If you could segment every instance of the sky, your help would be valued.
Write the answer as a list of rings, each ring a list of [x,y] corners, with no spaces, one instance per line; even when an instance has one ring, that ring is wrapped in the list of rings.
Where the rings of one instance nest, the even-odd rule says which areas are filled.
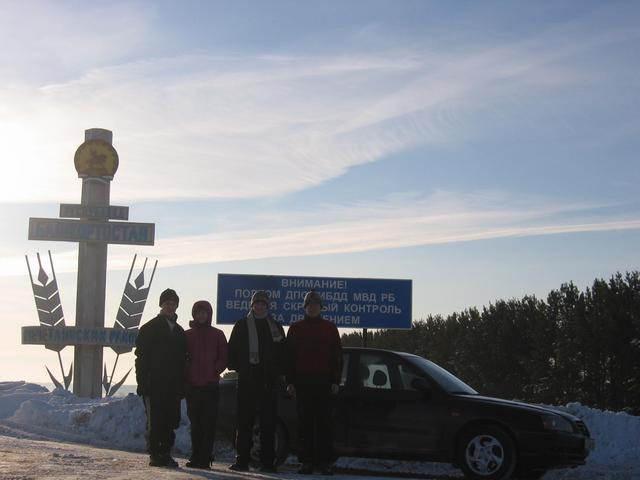
[[[112,326],[134,253],[159,262],[143,319],[154,317],[160,292],[170,286],[180,294],[179,322],[187,324],[193,302],[204,298],[216,304],[217,273],[412,279],[414,320],[529,294],[543,297],[566,281],[585,289],[594,279],[640,268],[640,160],[639,3],[631,1],[454,2],[374,1],[150,2],[0,1],[0,137],[3,171],[0,192],[0,316],[0,360],[3,378],[48,381],[45,364],[60,377],[57,355],[40,346],[20,345],[20,327],[38,325],[24,256],[51,251],[67,325],[74,325],[77,264],[77,243],[27,241],[28,217],[58,217],[59,204],[80,202],[81,185],[72,158],[88,127],[111,129],[120,164],[111,186],[111,204],[130,206],[129,221],[156,223],[155,246],[109,246],[105,326]],[[119,358],[118,379],[133,365],[133,354]],[[71,346],[61,352],[66,369],[73,358]],[[115,356],[107,351],[105,360],[110,370]]]

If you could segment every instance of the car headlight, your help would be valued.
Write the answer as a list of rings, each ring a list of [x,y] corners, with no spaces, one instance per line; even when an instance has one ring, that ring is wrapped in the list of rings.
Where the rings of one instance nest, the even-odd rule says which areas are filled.
[[[550,414],[543,414],[542,417],[543,427],[548,430],[560,431],[572,433],[574,431],[572,423],[563,417],[559,415],[548,413]]]

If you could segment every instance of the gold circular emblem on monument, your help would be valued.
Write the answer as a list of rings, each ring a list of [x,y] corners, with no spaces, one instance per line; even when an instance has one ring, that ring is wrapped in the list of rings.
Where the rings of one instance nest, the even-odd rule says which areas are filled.
[[[118,167],[119,161],[118,155],[114,147],[110,144],[102,140],[95,139],[87,141],[80,145],[75,153],[74,160],[75,167],[78,173],[79,177],[100,177],[113,178]]]

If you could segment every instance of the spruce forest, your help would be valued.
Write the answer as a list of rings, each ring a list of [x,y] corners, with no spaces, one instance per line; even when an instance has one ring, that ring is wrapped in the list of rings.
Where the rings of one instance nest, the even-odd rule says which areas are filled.
[[[559,289],[551,291],[545,301],[529,295],[519,299],[501,300],[480,309],[472,308],[443,317],[433,316],[415,321],[411,330],[383,330],[368,333],[367,346],[414,353],[429,359],[450,371],[482,394],[535,403],[558,405],[576,401],[595,408],[640,414],[640,272],[635,271],[624,274],[617,273],[608,280],[598,279],[582,292],[572,283],[562,284]],[[343,346],[362,346],[362,333],[356,332],[342,336]]]

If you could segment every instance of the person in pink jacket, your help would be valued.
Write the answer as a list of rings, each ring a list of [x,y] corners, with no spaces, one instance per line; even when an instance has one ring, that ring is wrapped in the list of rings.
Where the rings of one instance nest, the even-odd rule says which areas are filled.
[[[209,302],[202,300],[194,303],[192,310],[193,320],[189,323],[190,328],[185,332],[187,340],[186,392],[187,412],[191,426],[191,432],[192,452],[187,467],[209,469],[213,458],[213,447],[218,409],[219,387],[220,374],[224,371],[227,365],[227,341],[223,332],[212,326],[212,307]]]

